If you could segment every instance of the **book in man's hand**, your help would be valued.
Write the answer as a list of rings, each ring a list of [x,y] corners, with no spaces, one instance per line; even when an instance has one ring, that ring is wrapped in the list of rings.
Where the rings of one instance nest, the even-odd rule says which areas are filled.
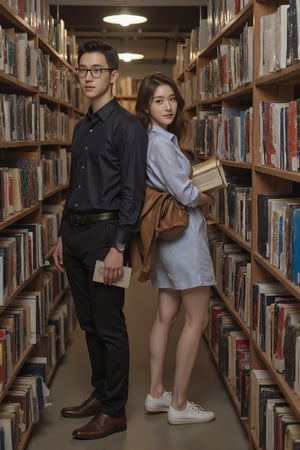
[[[124,288],[128,288],[129,286],[131,276],[132,268],[127,266],[123,266],[123,272],[121,278],[119,278],[116,282],[112,283],[112,285]],[[103,281],[104,261],[96,260],[96,262],[93,277],[93,281],[100,282],[98,283],[103,283]]]
[[[192,177],[193,183],[201,192],[210,191],[223,188],[227,186],[227,183],[224,170],[221,162],[218,157],[212,157],[207,160],[197,164],[193,165],[193,172]]]

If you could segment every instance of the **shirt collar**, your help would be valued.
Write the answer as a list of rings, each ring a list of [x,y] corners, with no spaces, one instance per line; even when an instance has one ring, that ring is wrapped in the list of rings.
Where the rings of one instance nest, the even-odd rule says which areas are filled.
[[[177,142],[177,140],[176,135],[163,128],[158,125],[152,125],[150,131],[152,131],[155,133],[156,133],[160,134],[164,136],[170,140],[174,142],[174,141]]]
[[[87,112],[87,118],[91,119],[100,118],[100,119],[103,123],[108,117],[119,105],[118,101],[116,98],[112,98],[112,99],[97,111],[94,113],[92,110],[91,105],[89,108]]]

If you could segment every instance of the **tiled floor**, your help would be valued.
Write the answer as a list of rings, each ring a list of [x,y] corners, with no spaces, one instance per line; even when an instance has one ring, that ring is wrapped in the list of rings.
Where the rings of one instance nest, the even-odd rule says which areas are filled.
[[[149,382],[148,367],[148,337],[156,305],[156,291],[147,283],[133,283],[127,291],[126,312],[131,348],[131,373],[129,399],[127,407],[128,428],[126,432],[118,433],[100,440],[80,441],[72,439],[72,430],[86,423],[88,419],[68,419],[60,417],[60,410],[63,406],[81,403],[91,393],[89,367],[84,337],[80,329],[76,330],[67,349],[67,353],[59,367],[50,388],[51,392],[50,399],[52,406],[42,411],[40,423],[35,427],[26,450],[157,450],[161,449],[182,450],[248,450],[248,439],[204,342],[201,346],[190,388],[189,398],[216,412],[216,420],[206,424],[200,424],[174,426],[168,425],[165,414],[148,416],[144,414],[143,405]],[[170,341],[169,356],[166,369],[166,388],[171,390],[174,359],[174,350],[180,322],[175,328]]]

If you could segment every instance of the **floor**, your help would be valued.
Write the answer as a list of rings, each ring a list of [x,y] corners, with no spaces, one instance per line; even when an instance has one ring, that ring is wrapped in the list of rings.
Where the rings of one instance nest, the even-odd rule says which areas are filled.
[[[72,439],[72,430],[85,424],[88,419],[68,419],[60,417],[60,410],[63,406],[79,404],[90,395],[90,374],[84,337],[80,329],[76,329],[67,348],[67,353],[59,367],[50,387],[50,398],[51,406],[42,411],[40,423],[35,427],[25,450],[155,450],[159,449],[182,450],[218,450],[248,450],[248,438],[229,397],[223,383],[209,354],[205,343],[202,342],[190,386],[189,398],[216,412],[216,420],[206,424],[178,425],[167,425],[166,414],[152,415],[144,415],[143,405],[149,382],[148,367],[148,337],[156,305],[156,292],[150,284],[133,282],[128,290],[125,309],[131,347],[131,369],[129,399],[127,407],[128,428],[126,432],[117,433],[100,440],[82,441]],[[169,357],[166,366],[166,388],[171,389],[175,345],[180,325],[180,320],[171,335]]]

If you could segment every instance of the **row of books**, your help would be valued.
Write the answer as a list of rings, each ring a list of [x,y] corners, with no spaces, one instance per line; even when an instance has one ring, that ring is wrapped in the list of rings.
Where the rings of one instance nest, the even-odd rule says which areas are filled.
[[[211,39],[219,33],[229,21],[230,21],[248,4],[249,0],[208,0],[208,26],[209,40]]]
[[[265,369],[253,369],[250,376],[251,388],[251,421],[254,425],[254,437],[257,447],[267,450],[298,450],[300,447],[300,422],[285,399],[283,394],[278,386],[274,381],[269,371]]]
[[[37,223],[26,224],[16,223],[11,227],[1,231],[0,242],[0,305],[4,305],[17,287],[22,285],[34,272],[45,263],[43,247],[43,236],[42,225]]]
[[[244,177],[229,175],[226,176],[227,183],[227,187],[226,187],[218,193],[218,199],[219,209],[218,213],[219,223],[224,225],[228,228],[236,233],[246,241],[251,243],[251,238],[252,224],[251,220],[252,198],[252,188],[246,173]]]
[[[17,223],[1,231],[0,236],[0,305],[5,305],[7,301],[17,288],[30,278],[34,271],[46,264],[46,257],[55,244],[57,239],[57,234],[60,223],[62,212],[59,205],[45,205],[42,223]]]
[[[66,113],[62,111],[58,111],[50,108],[47,104],[40,104],[39,109],[39,114],[38,118],[39,124],[39,131],[37,139],[43,142],[48,141],[52,141],[71,142],[74,127],[76,122],[75,118],[71,117]]]
[[[44,268],[42,275],[42,295],[40,329],[41,330],[39,334],[42,336],[46,333],[46,329],[48,322],[49,317],[54,308],[55,305],[64,293],[64,298],[66,298],[66,290],[68,286],[68,282],[65,274],[61,273],[54,265],[49,265]]]
[[[17,32],[15,28],[2,28],[0,25],[0,70],[22,82],[35,87],[38,87],[39,91],[68,103],[72,102],[71,92],[72,93],[71,87],[75,79],[75,74],[71,72],[65,67],[53,63],[50,58],[50,54],[45,54],[41,49],[35,47],[35,41],[29,38],[27,32]]]
[[[0,449],[17,450],[20,446],[21,441],[24,434],[32,424],[39,422],[40,410],[48,405],[48,400],[49,392],[41,375],[36,375],[26,374],[17,377],[5,396],[0,406]],[[29,358],[28,364],[32,362],[33,358]]]
[[[8,381],[12,376],[14,372],[16,363],[20,360],[26,350],[32,345],[36,344],[38,338],[39,318],[39,313],[41,305],[41,292],[31,291],[25,291],[15,298],[0,317],[0,352],[1,356],[0,373],[0,381],[1,391],[5,388]]]
[[[43,354],[44,362],[41,367],[36,366],[36,371],[42,373],[48,384],[60,358],[65,352],[67,341],[72,333],[77,322],[73,299],[69,290],[66,290],[58,305],[53,310],[53,306],[48,318],[45,331],[37,346],[33,349],[33,355],[38,355]]]
[[[249,254],[239,247],[236,243],[224,242],[220,233],[219,234],[210,227],[208,231],[211,252],[215,268],[218,289],[232,300],[232,307],[251,330],[251,336],[254,341],[261,351],[265,353],[270,362],[278,372],[283,373],[286,382],[300,398],[300,304],[279,282],[259,280],[251,286],[251,266]]]
[[[279,269],[283,275],[297,285],[300,285],[300,262],[298,249],[299,245],[300,221],[300,198],[295,194],[258,194],[257,200],[258,218],[258,250],[261,255],[269,260],[270,264]]]
[[[246,25],[241,34],[239,39],[229,39],[227,43],[218,45],[218,56],[210,61],[207,65],[200,69],[199,78],[199,94],[201,100],[211,99],[244,85],[253,81],[253,27]]]
[[[182,43],[177,43],[176,56],[176,61],[175,65],[174,74],[177,78],[183,75],[184,71],[188,66],[191,60],[190,57],[189,39],[184,39],[186,40]]]
[[[298,0],[290,0],[289,5],[280,5],[274,13],[260,17],[260,58],[259,75],[262,76],[284,68],[300,60],[300,41],[298,37],[298,30],[300,26],[300,6]],[[253,26],[246,26],[239,40],[231,38],[230,42],[219,46],[219,56],[201,70],[200,81],[200,91],[202,99],[213,98],[221,94],[253,80]],[[245,2],[238,2],[234,0],[211,0],[208,5],[208,40],[212,39],[245,5]],[[189,43],[194,40],[190,39],[184,44],[178,44],[182,47],[177,49],[178,61],[182,60],[181,69],[187,66],[191,56]]]
[[[208,41],[208,33],[204,34],[204,28],[207,32],[207,19],[205,19],[205,24],[203,23],[204,21],[200,19],[199,27],[195,28],[191,31],[190,36],[184,39],[184,41],[177,44],[176,53],[176,60],[174,70],[174,75],[178,77],[182,76],[185,70],[189,65],[194,63],[195,60],[200,49],[205,47]]]
[[[56,365],[61,356],[65,354],[66,342],[69,335],[66,333],[68,329],[68,312],[67,304],[63,303],[58,306],[51,314],[49,318],[47,327],[46,331],[49,339],[49,352],[50,358],[48,366],[50,368]],[[71,313],[70,317],[71,319],[73,315]]]
[[[66,59],[71,65],[74,61],[75,49],[73,40],[68,39],[68,33],[63,20],[61,19],[55,19],[50,13],[50,8],[48,2],[44,0],[5,0],[5,3],[35,31],[37,35],[44,39],[59,55],[60,57]]]
[[[70,159],[69,155],[63,147],[58,152],[58,156],[48,152],[48,157],[42,158],[39,166],[35,158],[19,158],[15,160],[4,161],[5,163],[15,167],[0,166],[0,220],[2,221],[8,218],[10,214],[18,213],[31,206],[37,205],[39,200],[42,200],[44,195],[56,187],[67,185],[69,175]]]
[[[209,331],[208,335],[210,348],[214,355],[221,373],[227,380],[240,405],[240,416],[247,419],[249,410],[249,395],[250,373],[249,339],[242,331],[229,312],[225,308],[223,302],[217,299],[212,299],[210,303],[210,312]]]
[[[44,266],[47,258],[57,241],[58,230],[61,222],[63,207],[61,204],[46,204],[43,206],[42,223],[17,223],[1,231],[0,236],[0,305],[4,305],[10,296],[20,286],[40,267]],[[52,288],[51,302],[58,294],[57,289]],[[43,275],[48,277],[49,267],[46,267]]]
[[[37,86],[40,93],[44,93],[51,97],[53,97],[69,104],[73,104],[75,95],[72,88],[75,83],[76,78],[74,73],[67,69],[58,65],[51,61],[50,55],[43,53],[40,49],[36,49],[36,62]]]
[[[283,286],[276,282],[262,280],[253,284],[253,297],[252,308],[253,318],[251,334],[254,340],[261,350],[265,352],[269,360],[277,371],[284,374],[284,378],[289,386],[299,397],[300,393],[300,380],[299,363],[300,359],[298,339],[300,323],[300,305],[296,298],[290,295]]]
[[[300,304],[280,283],[272,281],[258,281],[251,286],[251,266],[249,254],[234,243],[224,242],[218,234],[213,234],[209,229],[210,248],[215,267],[218,289],[232,300],[232,305],[246,325],[251,328],[251,336],[261,351],[265,352],[270,362],[278,372],[283,373],[286,381],[293,390],[300,396],[300,338],[296,339],[300,333]]]
[[[48,324],[46,330],[45,339],[47,350],[44,356],[38,356],[34,355],[27,358],[15,380],[6,392],[0,406],[0,449],[17,450],[24,434],[32,424],[38,423],[40,416],[40,411],[50,405],[49,400],[50,391],[47,386],[51,369],[57,364],[58,360],[65,352],[66,341],[70,335],[74,328],[76,321],[73,301],[71,295],[67,293],[60,303],[49,316]]]
[[[38,104],[34,97],[15,94],[10,94],[0,93],[0,140],[4,142],[35,141],[49,141],[70,142],[76,121],[76,118],[71,117],[66,113],[50,107],[44,103]]]
[[[300,99],[296,99],[288,102],[277,100],[265,100],[259,103],[259,117],[260,137],[259,148],[261,164],[269,167],[298,172],[300,167],[300,156],[299,152],[300,134],[300,125],[299,121],[300,113]]]
[[[265,450],[298,450],[300,442],[300,422],[285,399],[283,394],[266,369],[250,369],[249,339],[240,328],[226,309],[223,302],[217,299],[211,299],[209,311],[210,315],[208,337],[211,350],[215,356],[219,369],[229,384],[240,406],[240,416],[245,419],[249,418],[253,432],[254,439],[258,448]],[[251,403],[251,411],[249,407]]]
[[[210,0],[207,5],[200,6],[199,26],[191,30],[190,36],[185,39],[184,42],[177,44],[175,71],[176,75],[179,76],[183,73],[184,69],[195,59],[199,52],[206,47],[211,39],[220,32],[222,28],[238,14],[250,0]]]
[[[200,13],[199,22],[199,26],[191,30],[189,37],[185,38],[184,42],[177,44],[176,59],[174,70],[176,76],[181,76],[184,70],[190,63],[194,61],[200,51],[207,46],[209,35],[208,31],[207,8],[206,4],[199,6]]]
[[[19,141],[25,141],[23,140],[32,141],[39,139],[38,105],[34,97],[15,94],[0,93],[0,138],[2,142]]]
[[[117,96],[136,96],[138,92],[138,90],[141,80],[140,78],[136,78],[131,76],[127,76],[125,77],[120,77],[114,85],[113,90],[114,95]]]
[[[15,28],[3,28],[0,25],[0,70],[16,78],[20,81],[33,86],[37,86],[37,55],[35,47],[35,43],[33,39],[29,39],[27,32],[17,32]]]
[[[251,298],[250,294],[251,282],[251,268],[250,255],[235,243],[231,242],[225,242],[221,236],[213,236],[210,230],[208,234],[210,241],[210,248],[215,271],[218,289],[226,295],[232,302],[233,307],[247,326],[250,326],[251,306]]]
[[[38,171],[41,172],[41,181],[38,187],[42,186],[42,190],[41,194],[44,195],[54,189],[60,186],[64,186],[68,184],[70,170],[71,160],[71,154],[63,147],[61,147],[57,150],[46,150],[42,151],[41,158],[39,162],[39,167]],[[39,199],[43,198],[39,194]]]
[[[41,290],[24,290],[14,298],[0,316],[0,352],[1,356],[0,371],[0,386],[2,391],[5,387],[7,382],[13,374],[15,365],[22,357],[30,345],[34,345],[38,343],[44,335],[49,333],[49,326],[55,324],[59,312],[59,324],[51,332],[55,334],[52,340],[56,346],[59,340],[60,352],[56,347],[51,353],[58,355],[56,360],[64,353],[65,343],[64,336],[68,331],[70,327],[67,321],[73,321],[74,313],[68,318],[71,298],[69,295],[66,299],[60,306],[53,309],[55,304],[66,290],[67,286],[67,278],[57,270],[54,266],[50,266],[43,273]]]
[[[50,317],[53,315],[57,308],[56,304],[60,301],[61,309],[67,310],[66,305],[69,304],[72,306],[72,299],[70,295],[65,292],[67,292],[68,282],[65,274],[63,274],[53,265],[49,265],[43,270],[41,291],[24,291],[28,297],[36,304],[35,314],[32,327],[33,340],[34,340],[33,344],[39,343],[43,337],[48,333],[48,328]],[[65,317],[65,320],[72,320],[72,318]],[[64,326],[67,332],[68,327]],[[55,341],[59,340],[57,336]],[[62,296],[64,300],[60,300]]]
[[[300,60],[300,40],[298,36],[300,28],[300,6],[298,1],[294,0],[290,0],[288,4],[280,5],[274,13],[260,17],[260,59],[259,74],[262,76],[285,68]]]
[[[196,103],[198,99],[198,80],[196,74],[189,79],[186,80],[181,83],[179,87],[182,97],[184,98],[186,107],[188,107]]]
[[[56,245],[58,233],[62,218],[63,212],[63,204],[61,203],[56,204],[50,203],[44,203],[42,207],[42,219],[41,219],[43,226],[44,238],[43,243],[44,241],[44,251],[45,255],[49,255],[54,246]]]
[[[300,358],[300,343],[298,338],[299,334],[300,320],[300,311],[299,304],[296,299],[292,297],[286,292],[276,286],[276,283],[261,282],[259,286],[254,286],[255,292],[254,303],[255,321],[252,332],[277,371],[284,374],[284,378],[292,390],[300,397],[300,370],[299,366]]]
[[[200,110],[198,116],[193,117],[191,121],[191,136],[186,146],[196,155],[208,157],[211,156],[219,156],[219,158],[239,162],[251,163],[253,151],[253,108],[232,107],[224,106],[221,111],[207,110]]]

